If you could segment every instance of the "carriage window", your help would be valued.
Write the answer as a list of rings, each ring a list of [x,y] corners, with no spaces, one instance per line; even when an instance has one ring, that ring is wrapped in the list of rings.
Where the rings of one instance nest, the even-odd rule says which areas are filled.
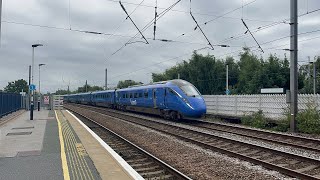
[[[134,93],[134,98],[138,98],[138,93]]]
[[[141,93],[139,93],[139,98],[142,98],[143,96],[143,94]]]
[[[175,92],[170,88],[168,88],[169,92],[175,95]]]
[[[144,92],[144,97],[147,98],[148,98],[148,92]]]
[[[133,94],[131,92],[130,94],[130,98],[133,98]]]
[[[123,98],[125,98],[125,94],[123,94]]]

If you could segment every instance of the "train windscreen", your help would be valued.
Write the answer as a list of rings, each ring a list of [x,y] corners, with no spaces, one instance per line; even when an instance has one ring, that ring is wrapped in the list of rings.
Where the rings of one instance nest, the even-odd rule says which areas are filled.
[[[197,97],[195,96],[200,96],[200,94],[198,90],[190,83],[186,81],[182,80],[172,80],[171,82],[175,84],[188,96]]]
[[[200,96],[199,92],[195,89],[195,87],[191,85],[186,85],[188,86],[182,86],[180,87],[183,92],[188,96],[194,96],[192,97]]]

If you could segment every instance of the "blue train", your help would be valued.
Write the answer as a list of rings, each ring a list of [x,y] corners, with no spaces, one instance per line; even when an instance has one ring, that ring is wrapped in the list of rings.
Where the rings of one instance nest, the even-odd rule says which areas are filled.
[[[176,80],[172,80],[154,83],[155,84],[134,86],[128,88],[115,90],[110,90],[94,92],[75,94],[67,95],[64,97],[64,101],[74,103],[86,104],[95,106],[99,106],[123,110],[153,114],[161,116],[167,119],[181,119],[185,117],[189,117],[198,118],[202,116],[206,113],[206,105],[204,100],[198,90],[190,83],[183,80],[178,79]]]

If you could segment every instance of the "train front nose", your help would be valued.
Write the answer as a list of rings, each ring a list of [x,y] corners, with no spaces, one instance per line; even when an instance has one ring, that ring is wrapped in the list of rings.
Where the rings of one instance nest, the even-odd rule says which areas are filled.
[[[190,108],[190,115],[188,116],[195,117],[200,117],[206,114],[206,110],[207,110],[205,102],[203,99],[204,98],[198,97],[193,97],[189,98],[189,103],[191,107]]]

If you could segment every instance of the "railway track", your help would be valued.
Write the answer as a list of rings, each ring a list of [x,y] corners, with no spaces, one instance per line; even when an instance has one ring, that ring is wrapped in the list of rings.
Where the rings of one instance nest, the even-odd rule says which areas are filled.
[[[74,111],[80,120],[81,120],[102,139],[118,154],[145,179],[155,180],[159,179],[160,180],[192,180],[188,177],[172,167],[154,156],[121,136],[107,128],[98,122],[89,117],[78,112]]]
[[[183,122],[184,124],[191,125],[197,127],[206,129],[211,130],[223,132],[239,135],[251,138],[257,139],[274,143],[293,147],[302,149],[314,151],[320,153],[320,139],[309,138],[305,137],[278,133],[262,130],[230,125],[226,124],[210,122],[208,122],[200,120],[193,120],[191,121]]]
[[[303,179],[320,179],[320,161],[318,160],[298,155],[280,151],[273,149],[226,138],[215,135],[170,124],[145,119],[133,116],[126,115],[119,112],[111,111],[101,108],[80,105],[74,106],[67,105],[67,108],[78,111],[90,111],[103,116],[109,116],[114,117],[156,130],[161,132],[198,145],[202,147],[216,151],[251,162],[282,173],[293,177],[297,177]]]

